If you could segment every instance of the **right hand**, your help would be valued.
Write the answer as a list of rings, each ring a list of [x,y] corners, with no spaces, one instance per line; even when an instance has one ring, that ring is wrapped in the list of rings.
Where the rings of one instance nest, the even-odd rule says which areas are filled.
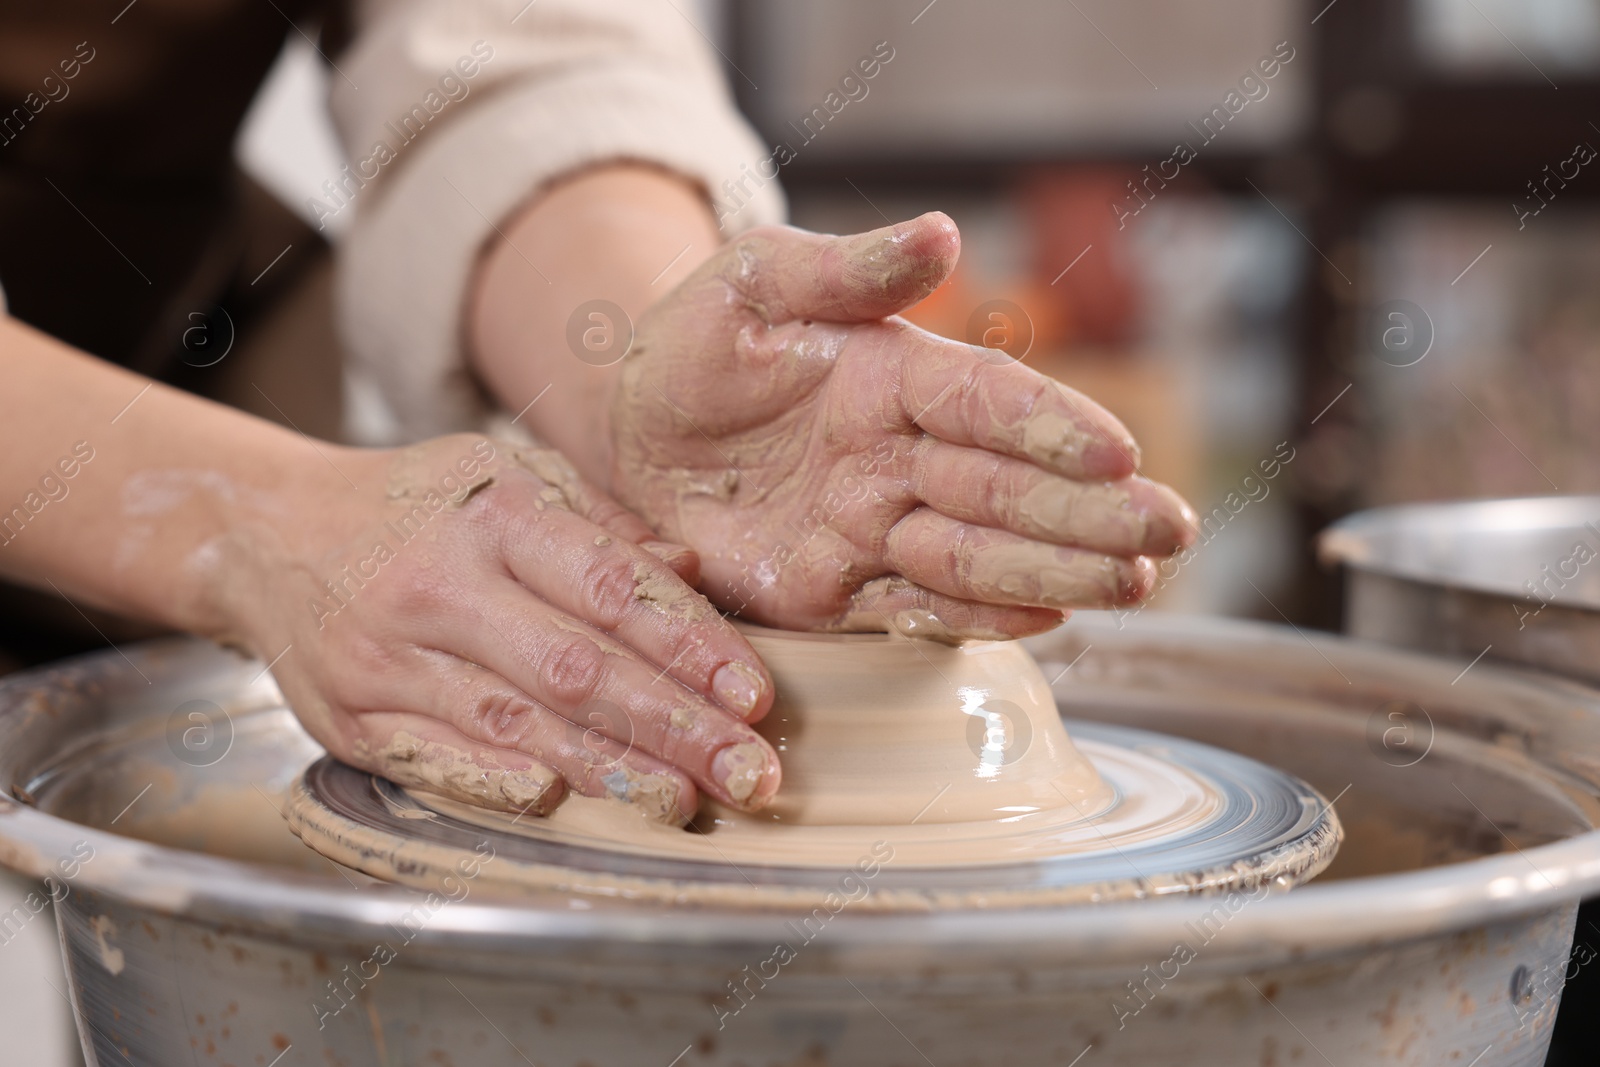
[[[864,234],[836,237],[777,227],[749,230],[724,246],[642,316],[614,392],[610,423],[614,448],[611,490],[657,531],[702,553],[708,595],[753,621],[795,629],[902,632],[948,640],[1017,637],[1050,629],[1072,608],[1111,608],[1144,598],[1155,583],[1154,557],[1168,557],[1195,543],[1196,514],[1174,490],[1138,476],[1138,449],[1126,427],[1092,400],[1001,354],[927,333],[895,315],[927,296],[956,266],[960,236],[948,216],[932,213]]]
[[[344,450],[335,454],[341,478],[315,476],[286,521],[235,522],[208,556],[208,581],[220,638],[275,663],[273,674],[308,731],[337,758],[397,782],[510,813],[547,814],[571,790],[631,802],[650,818],[679,823],[695,813],[700,790],[735,808],[757,809],[776,793],[781,772],[773,749],[749,726],[772,706],[773,682],[753,649],[689,583],[697,581],[698,559],[690,550],[658,541],[641,520],[581,480],[559,453],[460,434],[395,452]]]

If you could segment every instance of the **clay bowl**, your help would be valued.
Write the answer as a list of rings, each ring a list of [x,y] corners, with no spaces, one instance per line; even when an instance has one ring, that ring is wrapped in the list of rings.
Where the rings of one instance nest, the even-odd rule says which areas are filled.
[[[1076,745],[1064,727],[1047,681],[1027,650],[1017,642],[974,642],[953,646],[886,635],[816,635],[744,628],[775,678],[777,703],[758,728],[777,748],[785,770],[784,786],[769,807],[750,815],[708,802],[689,829],[652,822],[616,800],[572,796],[549,818],[506,815],[399,788],[329,760],[318,763],[291,793],[286,812],[291,829],[319,853],[374,877],[428,888],[483,847],[492,847],[499,861],[477,878],[484,890],[507,895],[568,892],[666,903],[771,908],[811,904],[829,895],[841,872],[872,856],[893,857],[873,883],[865,909],[1040,905],[1298,884],[1328,865],[1339,842],[1338,820],[1326,799],[1292,777],[1221,751],[1100,729]]]

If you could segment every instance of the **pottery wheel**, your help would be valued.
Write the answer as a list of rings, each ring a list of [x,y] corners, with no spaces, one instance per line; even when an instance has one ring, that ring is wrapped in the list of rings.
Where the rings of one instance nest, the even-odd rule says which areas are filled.
[[[989,861],[946,864],[939,858],[953,835],[976,833],[972,824],[853,826],[851,857],[833,863],[797,862],[785,857],[781,834],[752,848],[719,833],[659,827],[660,835],[683,839],[667,857],[530,818],[518,819],[403,789],[326,757],[311,766],[292,792],[288,810],[291,825],[309,845],[333,860],[381,879],[437,891],[461,884],[463,870],[477,870],[471,881],[497,895],[555,893],[590,898],[754,907],[809,905],[833,891],[861,859],[878,868],[858,908],[994,907],[1096,902],[1180,893],[1291,887],[1321,871],[1332,858],[1342,833],[1331,807],[1312,787],[1261,763],[1202,744],[1137,730],[1085,723],[1071,725],[1079,746],[1116,790],[1106,809],[1068,819],[1016,820],[995,837],[1006,842]]]
[[[621,800],[571,796],[549,817],[515,816],[408,790],[326,758],[312,765],[291,792],[285,813],[291,828],[318,853],[377,878],[450,893],[469,871],[474,890],[501,895],[559,894],[589,899],[747,907],[789,907],[839,897],[841,882],[856,907],[867,909],[1027,906],[1119,900],[1182,893],[1293,887],[1330,863],[1342,835],[1333,807],[1306,783],[1255,761],[1202,744],[1131,729],[1079,722],[1067,731],[1039,668],[1017,643],[975,643],[952,647],[878,635],[824,636],[745,629],[776,681],[778,702],[757,728],[779,753],[785,777],[776,799],[759,813],[738,813],[706,799],[689,829],[652,822]]]

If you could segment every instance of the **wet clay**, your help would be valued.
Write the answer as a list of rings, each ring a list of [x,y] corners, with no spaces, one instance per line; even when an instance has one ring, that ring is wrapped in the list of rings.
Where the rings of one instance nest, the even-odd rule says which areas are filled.
[[[513,770],[486,766],[469,752],[436,742],[427,742],[403,730],[396,734],[381,748],[370,754],[371,760],[393,781],[453,798],[520,815],[527,812],[540,813],[549,809],[560,798],[559,777],[554,771],[537,764],[527,769]],[[365,746],[358,742],[358,755]]]
[[[852,597],[851,606],[827,627],[828,632],[843,634],[882,632],[885,628],[898,636],[955,645],[971,640],[1007,641],[1007,635],[970,625],[957,630],[927,607],[894,608],[892,616],[882,606],[885,601],[908,598],[914,601],[928,595],[912,583],[900,576],[886,576],[870,580]]]
[[[989,545],[971,552],[969,578],[975,588],[1005,600],[1059,607],[1093,605],[1112,606],[1126,599],[1124,570],[1112,557],[1082,552],[1064,552],[1053,546],[1023,543]]]
[[[915,888],[872,895],[877,908],[1000,906],[1116,899],[1235,885],[1294,884],[1325,866],[1341,838],[1337,822],[1324,802],[1296,840],[1252,848],[1239,820],[1254,810],[1251,786],[1214,778],[1154,748],[1092,740],[1081,750],[1064,729],[1044,676],[1023,647],[1011,641],[944,645],[887,635],[819,635],[740,627],[776,681],[776,704],[757,727],[784,763],[784,787],[761,812],[742,813],[703,797],[699,814],[687,829],[652,821],[635,798],[571,796],[548,817],[522,817],[348,776],[318,779],[379,805],[360,819],[336,813],[304,782],[292,793],[286,814],[294,831],[319,852],[377,877],[421,884],[425,872],[448,870],[472,835],[485,831],[562,847],[547,859],[519,861],[506,854],[491,877],[498,893],[561,892],[629,900],[757,906],[816,897],[821,891],[771,873],[775,870],[838,870],[878,847],[891,849],[895,871],[934,873],[996,868],[993,881],[919,882]],[[1081,880],[1014,881],[1016,869],[1066,861],[1089,873]],[[446,837],[411,833],[419,813],[437,815]],[[641,862],[690,861],[673,876],[642,874]],[[731,869],[748,873],[734,880],[697,874]],[[1285,807],[1307,818],[1306,799]],[[1276,771],[1251,772],[1277,782]]]
[[[1106,773],[1104,794],[1072,799],[1056,793],[1054,805],[1002,805],[1022,810],[991,812],[989,819],[949,821],[948,790],[934,784],[899,797],[895,807],[870,820],[864,812],[852,812],[850,822],[814,823],[754,817],[703,798],[700,814],[687,831],[652,822],[617,802],[573,795],[550,817],[521,819],[425,794],[410,793],[418,803],[456,821],[546,841],[598,848],[627,855],[695,860],[718,865],[773,865],[816,868],[848,867],[878,840],[894,844],[897,865],[940,869],[1020,863],[1078,855],[1103,854],[1110,843],[1125,850],[1186,833],[1198,833],[1217,815],[1223,800],[1204,777],[1180,773],[1156,759],[1123,749],[1092,745],[1089,750]],[[1117,803],[1118,796],[1138,796],[1137,803]]]
[[[1112,486],[1088,485],[1046,479],[1033,486],[1017,503],[1018,517],[1035,530],[1069,543],[1087,543],[1110,540],[1131,545],[1142,545],[1147,538],[1148,520],[1133,509],[1131,493]]]
[[[909,844],[921,862],[942,865],[989,862],[1104,844],[1091,820],[1111,807],[1116,794],[1067,737],[1043,675],[1022,646],[1004,641],[943,645],[886,635],[827,636],[740,627],[775,677],[777,698],[772,711],[756,727],[778,752],[785,774],[783,789],[764,810],[748,815],[703,798],[695,834],[648,823],[635,811],[611,801],[572,796],[546,819],[515,819],[515,833],[599,843],[641,853],[703,857],[715,862],[849,863],[867,841],[887,835]],[[1133,815],[1136,821],[1160,809],[1165,830],[1207,815],[1216,801],[1195,785],[1162,789],[1154,783],[1138,785],[1149,798]],[[757,786],[763,760],[756,746],[736,746],[721,758],[733,767],[729,792],[740,800]],[[507,828],[506,817],[420,796],[420,802],[464,821]],[[1124,776],[1155,777],[1125,768]]]
[[[686,820],[685,814],[678,808],[679,784],[676,778],[669,774],[659,773],[640,773],[620,763],[600,778],[611,797],[629,806],[629,817],[639,817],[652,823],[668,826],[681,826]]]
[[[1020,446],[1025,455],[1052,469],[1063,470],[1080,467],[1088,451],[1093,447],[1109,443],[1122,452],[1134,469],[1139,466],[1140,454],[1136,443],[1123,432],[1121,441],[1087,428],[1092,425],[1091,417],[1069,388],[1058,383],[1054,383],[1069,406],[1076,409],[1071,417],[1049,410],[1038,411],[1026,418],[1014,431],[1020,439]]]
[[[636,563],[633,574],[635,598],[666,614],[674,615],[692,621],[699,621],[709,616],[711,610],[707,601],[682,582],[658,571],[645,563]]]

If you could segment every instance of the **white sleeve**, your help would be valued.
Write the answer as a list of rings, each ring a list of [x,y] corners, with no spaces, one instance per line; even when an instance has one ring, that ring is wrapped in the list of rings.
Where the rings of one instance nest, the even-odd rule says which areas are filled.
[[[359,16],[356,43],[336,60],[331,107],[351,164],[326,203],[329,211],[353,210],[354,222],[340,246],[337,286],[341,332],[357,376],[377,384],[407,439],[477,427],[491,410],[465,359],[463,322],[467,288],[479,253],[504,220],[548,182],[574,170],[613,159],[655,163],[700,183],[714,203],[725,235],[784,218],[784,203],[776,180],[747,180],[730,196],[725,183],[746,177],[771,156],[733,107],[714,52],[670,0],[368,0]]]

